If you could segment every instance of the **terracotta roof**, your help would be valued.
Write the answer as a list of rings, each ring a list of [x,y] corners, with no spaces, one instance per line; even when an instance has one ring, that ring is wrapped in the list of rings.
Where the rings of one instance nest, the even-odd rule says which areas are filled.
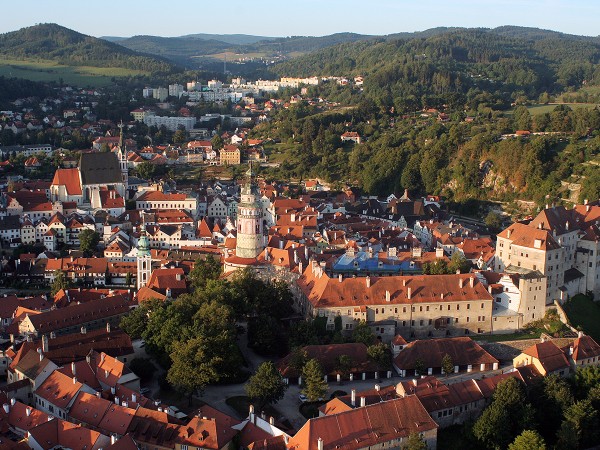
[[[373,372],[378,370],[377,365],[367,356],[367,345],[360,343],[345,343],[345,344],[311,345],[303,347],[302,350],[306,352],[308,358],[318,360],[325,374],[336,374],[336,358],[342,355],[346,355],[350,357],[352,361],[352,372]],[[289,354],[278,363],[278,367],[283,376],[288,378],[300,376],[296,369],[287,365],[293,355]]]
[[[56,418],[41,424],[30,431],[30,436],[40,445],[43,450],[48,450],[61,447],[76,450],[95,450],[103,445],[103,443],[109,443],[110,439],[96,431],[68,422]]]
[[[184,291],[187,289],[184,272],[182,268],[165,269],[161,268],[153,271],[147,285],[150,289],[164,290],[168,289]]]
[[[71,406],[69,410],[69,416],[79,422],[98,427],[105,413],[111,405],[111,402],[95,395],[90,394],[86,392],[80,392]]]
[[[100,430],[110,433],[115,433],[119,435],[124,435],[127,431],[135,414],[135,409],[112,403],[111,402],[109,407],[102,418],[98,426]]]
[[[548,374],[549,373],[564,368],[568,368],[570,364],[563,351],[551,341],[547,341],[543,342],[537,343],[523,350],[523,353],[537,359]]]
[[[488,364],[498,363],[498,360],[492,356],[470,338],[466,337],[456,337],[452,338],[445,338],[426,340],[419,340],[409,343],[394,359],[394,364],[400,369],[409,370],[414,369],[417,361],[421,360],[426,368],[436,368],[441,367],[444,355],[448,354],[451,358],[454,365],[463,366],[470,365],[477,366],[481,364]]]
[[[331,278],[319,267],[313,267],[310,263],[297,282],[298,286],[315,308],[345,307],[371,305],[415,304],[428,302],[485,301],[493,300],[491,296],[484,285],[472,274],[371,277],[344,278],[340,281],[336,278]],[[388,292],[390,301],[385,300]],[[367,288],[367,280],[371,281]],[[462,288],[459,287],[462,282]]]
[[[36,380],[37,376],[44,372],[48,374],[51,369],[47,367],[50,363],[49,358],[40,358],[40,354],[29,345],[24,348],[25,354],[20,357],[18,361],[14,366],[15,371],[19,371],[21,373],[27,378],[31,380]]]
[[[167,194],[160,191],[146,191],[140,195],[135,201],[182,201],[188,198],[186,194],[174,193],[169,193]]]
[[[57,407],[65,410],[83,386],[83,384],[76,380],[76,378],[69,377],[58,371],[54,371],[35,391],[36,395],[46,400]]]
[[[574,340],[573,346],[573,354],[572,356],[573,360],[578,361],[596,357],[600,356],[600,345],[591,337],[587,335],[584,335]]]
[[[543,250],[552,250],[560,248],[559,244],[555,240],[551,233],[546,230],[533,227],[519,223],[514,223],[500,233],[498,236],[503,238],[510,239],[514,245],[530,248],[535,248]],[[539,245],[536,246],[536,240]]]
[[[130,303],[127,297],[120,295],[116,295],[98,300],[49,311],[34,316],[30,316],[29,319],[38,333],[47,333],[65,328],[111,317],[129,312]]]
[[[150,288],[143,286],[138,291],[136,294],[136,298],[139,304],[144,301],[147,301],[154,298],[160,300],[165,300],[166,296]]]
[[[412,433],[418,433],[437,429],[437,425],[431,418],[416,396],[396,399],[331,415],[324,416],[309,420],[288,443],[288,449],[293,450],[317,450],[319,438],[323,440],[323,446],[324,450],[340,448],[351,450],[375,446],[381,443],[407,437]]]
[[[82,195],[81,181],[78,168],[69,168],[67,169],[57,169],[54,176],[52,183],[53,186],[65,186],[66,191],[68,195]]]

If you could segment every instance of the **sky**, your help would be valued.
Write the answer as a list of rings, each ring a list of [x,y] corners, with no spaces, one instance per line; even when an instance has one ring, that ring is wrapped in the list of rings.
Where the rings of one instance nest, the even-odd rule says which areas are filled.
[[[412,32],[440,26],[457,27],[495,27],[503,25],[515,25],[549,29],[571,34],[600,36],[600,1],[596,0],[298,0],[294,1],[256,0],[250,1],[166,0],[28,0],[26,8],[18,2],[10,2],[3,6],[0,21],[0,34],[40,23],[55,23],[91,36],[130,36],[137,35],[178,36],[197,33],[226,34],[247,34],[265,36],[290,36],[294,35],[321,36],[339,32],[352,32],[361,34],[382,35],[400,32]]]

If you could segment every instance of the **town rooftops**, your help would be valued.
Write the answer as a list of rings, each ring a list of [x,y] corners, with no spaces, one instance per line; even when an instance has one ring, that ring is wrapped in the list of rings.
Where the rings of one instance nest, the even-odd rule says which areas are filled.
[[[523,350],[522,353],[530,356],[538,360],[547,373],[550,373],[570,366],[567,358],[562,350],[552,341],[546,341],[537,343]]]
[[[57,169],[54,176],[52,183],[53,186],[65,186],[66,192],[69,195],[82,195],[81,181],[78,168],[68,168],[66,169]]]
[[[455,302],[491,300],[491,296],[484,285],[472,274],[405,276],[347,278],[340,277],[330,278],[318,264],[314,263],[308,266],[297,282],[300,289],[314,308],[323,308],[394,304],[407,304],[437,302]]]
[[[442,366],[442,360],[445,355],[449,355],[452,361],[455,366],[465,366],[470,365],[477,366],[481,364],[491,365],[499,362],[479,345],[471,339],[467,337],[455,337],[453,338],[445,338],[426,340],[418,340],[410,343],[394,358],[394,363],[398,368],[406,370],[415,369],[417,361],[421,361],[426,368],[437,368]]]
[[[413,433],[419,433],[437,429],[437,425],[431,418],[418,399],[414,396],[396,399],[342,412],[338,414],[319,417],[308,421],[289,442],[288,449],[293,450],[317,450],[321,438],[324,450],[341,449],[353,450],[365,448],[407,437]]]
[[[75,377],[70,377],[56,370],[36,389],[35,394],[57,407],[62,409],[66,409],[78,393],[83,386]]]
[[[511,240],[513,245],[535,249],[544,250],[554,250],[560,248],[560,246],[549,231],[520,223],[514,223],[500,233],[498,236],[499,237]]]

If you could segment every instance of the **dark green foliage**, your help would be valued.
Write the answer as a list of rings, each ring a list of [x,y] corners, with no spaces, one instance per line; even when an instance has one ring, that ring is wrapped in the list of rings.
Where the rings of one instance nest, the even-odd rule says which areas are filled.
[[[392,355],[389,346],[384,344],[380,342],[380,343],[372,345],[367,348],[367,352],[368,356],[377,366],[379,371],[386,371],[391,368],[392,360]]]
[[[422,436],[418,433],[411,433],[406,441],[401,448],[403,450],[427,450],[428,446]]]
[[[249,380],[245,387],[248,397],[258,402],[258,410],[262,410],[266,404],[274,404],[283,398],[287,387],[281,375],[273,363],[269,361],[261,364],[254,375]]]
[[[324,380],[324,374],[320,365],[316,359],[312,359],[307,362],[303,368],[302,373],[304,387],[302,391],[311,402],[317,401],[321,398],[324,398],[328,388],[327,384]]]
[[[72,282],[69,280],[64,272],[60,270],[54,271],[54,280],[51,285],[51,289],[50,293],[52,297],[57,294],[61,289],[66,290],[72,286]]]
[[[140,54],[113,43],[81,34],[55,24],[40,24],[0,35],[0,54],[11,58],[39,58],[52,60],[65,65],[105,67],[119,67],[150,72],[171,73],[175,67],[170,63],[155,57]]]
[[[98,233],[92,230],[88,229],[83,229],[79,234],[80,248],[84,253],[88,257],[93,255],[97,251],[97,247],[100,240],[100,237]]]
[[[206,287],[208,280],[214,280],[218,279],[222,271],[222,267],[219,260],[211,255],[210,255],[205,258],[196,260],[194,267],[190,272],[188,277],[191,283],[192,288],[199,289]]]
[[[352,340],[358,343],[362,343],[368,346],[372,345],[375,341],[375,337],[371,328],[366,321],[361,321],[356,324],[352,333]]]
[[[146,358],[135,358],[130,362],[129,367],[132,372],[139,376],[142,381],[150,380],[153,376],[157,369],[150,359]]]

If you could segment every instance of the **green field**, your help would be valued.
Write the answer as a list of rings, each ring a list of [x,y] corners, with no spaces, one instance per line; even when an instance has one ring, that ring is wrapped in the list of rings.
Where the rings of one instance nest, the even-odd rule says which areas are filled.
[[[566,303],[563,308],[568,317],[570,323],[573,327],[578,328],[580,327],[585,333],[590,335],[596,341],[600,342],[600,305],[584,295],[580,294],[575,296]]]
[[[560,104],[556,103],[550,104],[536,104],[527,106],[528,110],[531,115],[538,115],[548,113],[550,113]],[[572,108],[570,109],[588,108],[592,108],[598,105],[597,104],[591,103],[561,103]],[[514,108],[504,112],[508,115],[512,115],[514,111]]]
[[[105,86],[112,83],[111,78],[116,77],[133,76],[147,74],[146,72],[122,68],[99,67],[83,66],[68,66],[59,64],[53,61],[45,60],[26,60],[0,59],[0,76],[22,78],[34,81],[40,81],[45,82],[62,80],[64,83],[81,87],[91,86],[98,87]]]

